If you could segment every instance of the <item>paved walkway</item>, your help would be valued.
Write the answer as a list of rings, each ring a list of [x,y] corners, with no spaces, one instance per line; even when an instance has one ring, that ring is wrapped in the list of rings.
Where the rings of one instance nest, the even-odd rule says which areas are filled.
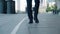
[[[28,20],[29,21],[27,17],[27,14],[6,14],[8,15],[4,14],[0,14],[0,34],[60,34],[60,15],[47,14],[39,14],[38,17],[40,22],[41,23],[37,24],[35,22],[32,24],[28,24]]]

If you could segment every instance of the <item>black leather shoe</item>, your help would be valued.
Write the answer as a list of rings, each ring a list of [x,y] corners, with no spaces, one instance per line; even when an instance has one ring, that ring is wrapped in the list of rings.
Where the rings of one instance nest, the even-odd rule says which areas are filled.
[[[32,24],[33,22],[34,21],[29,21],[29,24]]]
[[[39,23],[39,20],[34,18],[35,22],[35,23]]]
[[[37,21],[36,19],[35,23],[39,23],[38,19]]]

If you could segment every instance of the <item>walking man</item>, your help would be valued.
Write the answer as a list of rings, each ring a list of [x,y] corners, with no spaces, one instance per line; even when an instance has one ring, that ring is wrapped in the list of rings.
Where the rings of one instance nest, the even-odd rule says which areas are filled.
[[[37,17],[38,16],[38,12],[40,0],[34,0],[35,2],[35,7],[33,8],[34,14],[34,18],[33,18],[32,11],[32,0],[26,0],[27,2],[27,11],[29,20],[29,24],[32,24],[33,23],[33,19],[35,20],[35,23],[39,23],[39,21]]]

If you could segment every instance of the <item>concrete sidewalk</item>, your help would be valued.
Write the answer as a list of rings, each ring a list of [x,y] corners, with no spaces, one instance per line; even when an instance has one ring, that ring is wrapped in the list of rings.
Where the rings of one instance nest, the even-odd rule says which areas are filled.
[[[26,17],[26,14],[0,14],[0,34],[10,34],[11,32],[18,23],[25,17]]]
[[[22,24],[18,30],[16,34],[60,34],[60,15],[47,14],[39,14],[38,17],[40,22],[41,23],[37,24],[35,22],[32,24],[28,24],[28,19],[25,20]]]
[[[17,30],[17,31],[15,30],[14,32],[15,32],[15,34],[60,34],[60,15],[53,15],[53,14],[40,14],[38,15],[39,21],[41,22],[39,24],[36,24],[35,22],[33,24],[28,24],[28,21],[29,21],[28,18],[25,18],[25,17],[27,17],[27,14],[0,14],[0,34],[11,34],[12,31],[14,30],[17,24],[19,24],[24,18],[26,19],[21,24]],[[15,31],[16,31],[16,32]]]

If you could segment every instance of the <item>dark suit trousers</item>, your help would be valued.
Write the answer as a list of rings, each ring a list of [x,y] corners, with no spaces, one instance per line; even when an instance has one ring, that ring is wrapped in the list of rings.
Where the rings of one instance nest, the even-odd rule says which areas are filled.
[[[32,20],[33,19],[32,10],[32,0],[27,0],[27,11],[29,19]],[[34,18],[37,18],[38,14],[39,5],[40,1],[38,0],[34,0],[35,2],[34,13]]]

